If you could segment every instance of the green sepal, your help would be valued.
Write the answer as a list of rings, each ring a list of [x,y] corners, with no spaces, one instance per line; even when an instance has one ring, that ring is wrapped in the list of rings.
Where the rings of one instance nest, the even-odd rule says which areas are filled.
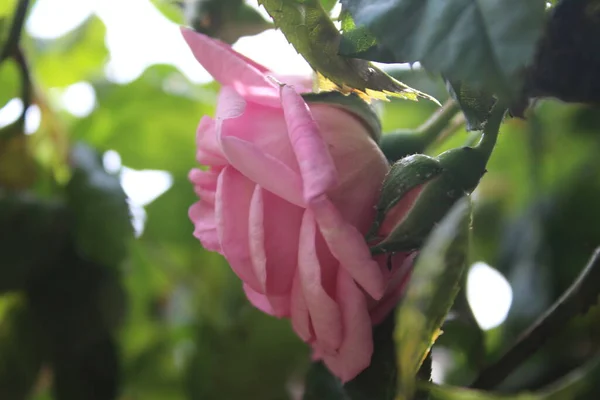
[[[322,92],[320,93],[308,93],[302,94],[303,99],[310,104],[326,104],[340,108],[352,114],[358,118],[368,130],[371,136],[376,142],[380,140],[382,129],[380,120],[372,106],[365,102],[357,94],[344,95],[339,92]]]
[[[375,238],[378,230],[384,220],[386,215],[409,191],[420,185],[426,184],[434,180],[443,172],[443,168],[436,159],[426,155],[420,154],[414,154],[400,160],[393,165],[385,178],[380,194],[380,198],[376,207],[377,211],[376,217],[367,236],[367,240],[371,240]]]

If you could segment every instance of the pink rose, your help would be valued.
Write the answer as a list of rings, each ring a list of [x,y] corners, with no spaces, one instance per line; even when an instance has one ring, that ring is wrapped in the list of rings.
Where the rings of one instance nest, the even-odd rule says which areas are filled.
[[[208,168],[191,170],[190,178],[200,199],[188,210],[195,227],[194,234],[206,249],[222,253],[242,282],[246,295],[254,306],[271,315],[290,318],[295,332],[314,349],[314,358],[322,359],[332,372],[343,381],[349,381],[369,365],[373,349],[371,324],[381,321],[397,303],[410,269],[411,258],[404,255],[396,257],[391,273],[383,258],[378,262],[372,258],[364,237],[374,217],[374,208],[383,179],[390,166],[366,128],[357,117],[338,107],[322,104],[307,104],[293,87],[275,84],[266,68],[233,51],[227,44],[183,28],[182,33],[195,57],[222,85],[215,118],[203,116],[197,131],[197,161]],[[301,91],[310,90],[297,79]]]

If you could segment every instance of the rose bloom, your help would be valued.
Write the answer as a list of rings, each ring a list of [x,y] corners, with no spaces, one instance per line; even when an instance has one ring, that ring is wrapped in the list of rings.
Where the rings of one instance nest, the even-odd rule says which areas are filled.
[[[372,324],[380,322],[397,303],[409,272],[413,257],[402,254],[395,257],[392,270],[388,270],[384,256],[377,261],[373,259],[364,238],[374,217],[374,208],[382,182],[389,168],[387,161],[361,120],[341,107],[329,104],[307,104],[298,92],[307,91],[310,83],[304,79],[278,79],[296,86],[277,85],[266,68],[233,51],[229,45],[184,28],[182,34],[198,62],[222,85],[215,117],[203,116],[197,129],[197,160],[206,169],[193,169],[189,176],[200,199],[188,210],[195,227],[194,234],[206,249],[221,253],[242,281],[247,298],[256,307],[272,316],[289,318],[297,335],[312,346],[313,358],[323,360],[330,370],[344,382],[353,378],[369,365],[373,351]]]

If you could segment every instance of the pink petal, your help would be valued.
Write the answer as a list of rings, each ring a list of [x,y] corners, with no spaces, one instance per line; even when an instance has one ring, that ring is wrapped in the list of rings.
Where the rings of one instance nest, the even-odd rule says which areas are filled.
[[[197,129],[196,140],[197,149],[196,158],[199,163],[205,165],[224,165],[227,163],[223,153],[218,142],[215,127],[215,121],[211,118],[207,116],[201,117],[201,119]]]
[[[288,317],[290,314],[290,296],[267,296],[255,291],[246,284],[244,284],[243,287],[245,293],[250,302],[257,308],[265,313],[279,318]]]
[[[256,186],[251,202],[249,227],[250,249],[254,270],[262,286],[264,293],[270,296],[287,294],[291,291],[292,283],[296,270],[298,254],[299,231],[302,219],[303,209],[293,205],[268,191]]]
[[[385,281],[378,264],[373,259],[363,236],[356,228],[345,221],[339,212],[326,196],[322,196],[310,203],[309,208],[313,211],[320,230],[328,245],[331,252],[340,263],[341,267],[347,271],[365,291],[375,299],[379,299],[383,296],[385,289]]]
[[[323,354],[323,361],[334,374],[344,383],[352,379],[369,366],[373,350],[372,329],[366,302],[364,295],[347,272],[342,269],[338,272],[337,289],[337,301],[341,308],[344,328],[344,338],[337,355]]]
[[[321,269],[332,268],[338,268],[337,265],[322,265],[318,257],[315,242],[317,232],[315,219],[311,211],[305,210],[300,230],[298,264],[300,282],[315,334],[318,347],[325,352],[335,354],[342,341],[342,323],[340,310],[336,302],[328,295],[321,278]]]
[[[303,183],[303,194],[306,203],[321,195],[338,184],[338,178],[336,168],[327,145],[323,139],[316,123],[312,117],[307,105],[300,95],[290,86],[282,86],[281,90],[282,102],[289,137],[301,172]]]
[[[274,157],[265,153],[253,143],[242,140],[232,136],[226,136],[221,139],[224,151],[232,166],[241,172],[252,181],[256,182],[262,187],[281,197],[291,203],[303,207],[304,203],[302,196],[302,182],[299,175],[285,164]]]
[[[191,170],[188,176],[189,180],[196,186],[200,187],[204,190],[216,192],[217,186],[217,180],[221,170],[215,169],[203,170],[195,168]]]
[[[293,280],[291,300],[291,318],[292,326],[297,335],[305,342],[312,342],[314,339],[314,331],[311,324],[309,312],[303,292],[299,271],[297,271]]]
[[[267,78],[267,69],[236,52],[229,46],[215,39],[186,28],[181,28],[181,32],[184,38],[197,61],[219,82],[225,86],[232,86],[241,95],[250,99],[279,108],[276,84]]]
[[[221,252],[221,248],[217,230],[214,205],[212,205],[202,200],[201,200],[190,207],[188,213],[189,217],[194,225],[194,236],[199,239],[205,249],[212,251]]]
[[[419,185],[411,190],[402,197],[399,202],[392,207],[386,214],[384,219],[378,231],[377,237],[385,238],[405,219],[408,212],[414,205],[425,186],[426,185]]]
[[[233,168],[228,165],[221,173],[218,181],[216,201],[216,225],[223,254],[236,274],[241,279],[253,289],[260,292],[261,286],[253,270],[249,247],[248,233],[250,204],[255,185]]]

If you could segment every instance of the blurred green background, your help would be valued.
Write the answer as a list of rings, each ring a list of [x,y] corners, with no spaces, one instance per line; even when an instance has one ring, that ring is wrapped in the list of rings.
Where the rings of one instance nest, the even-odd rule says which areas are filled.
[[[308,66],[269,24],[254,2],[115,0],[33,0],[20,44],[30,68],[33,100],[22,124],[17,120],[23,111],[19,66],[10,58],[0,64],[0,399],[249,399],[272,400],[301,398],[304,377],[310,361],[308,349],[293,333],[289,323],[265,315],[252,308],[244,298],[240,283],[220,256],[202,250],[186,212],[196,197],[186,175],[195,165],[195,128],[202,115],[213,113],[218,86],[190,56],[175,24],[193,24],[195,28],[232,42],[243,36],[234,47],[282,74],[310,73]],[[527,121],[513,119],[504,125],[486,175],[474,195],[475,211],[471,260],[474,266],[432,355],[435,381],[467,386],[482,366],[496,357],[571,284],[600,240],[600,135],[600,116],[594,108],[546,100],[537,103]],[[583,363],[600,345],[599,309],[593,309],[556,333],[542,350],[502,385],[501,390],[516,391],[541,387]],[[377,103],[385,132],[419,126],[437,107],[430,101]],[[399,79],[444,101],[448,97],[442,82],[420,70],[406,67],[389,70]],[[473,141],[477,136],[459,129],[427,150],[432,154]],[[3,0],[0,5],[0,45],[6,40],[17,1]]]

